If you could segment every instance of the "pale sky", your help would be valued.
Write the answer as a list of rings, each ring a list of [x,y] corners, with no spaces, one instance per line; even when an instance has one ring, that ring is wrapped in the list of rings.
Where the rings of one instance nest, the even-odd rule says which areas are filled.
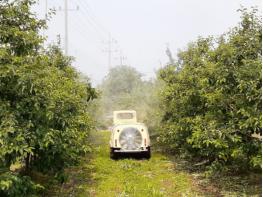
[[[219,35],[226,32],[240,21],[240,14],[236,10],[243,6],[245,7],[258,6],[261,12],[261,0],[68,0],[68,7],[71,11],[68,12],[68,17],[69,55],[74,56],[76,60],[73,65],[81,72],[89,76],[94,85],[99,84],[109,70],[108,59],[108,54],[104,52],[106,48],[110,33],[113,39],[117,41],[112,44],[112,67],[120,64],[120,50],[124,57],[123,64],[133,66],[147,78],[155,77],[155,71],[168,62],[165,52],[167,42],[175,58],[178,49],[184,49],[190,41],[194,41],[200,36]],[[56,14],[48,24],[49,28],[45,33],[48,37],[48,43],[55,41],[58,34],[61,34],[62,44],[64,48],[64,37],[65,33],[64,28],[64,0],[47,0],[48,4],[48,8],[55,8],[58,10]],[[45,14],[45,0],[39,0],[39,4],[34,9],[41,19]],[[62,11],[58,11],[61,6]]]

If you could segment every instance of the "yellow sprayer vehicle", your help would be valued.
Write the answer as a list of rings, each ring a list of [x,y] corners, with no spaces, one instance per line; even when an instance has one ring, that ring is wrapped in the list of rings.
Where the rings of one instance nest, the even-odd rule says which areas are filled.
[[[150,139],[147,126],[142,123],[137,122],[136,111],[132,110],[123,110],[119,111],[113,111],[113,126],[111,131],[110,146],[110,157],[113,159],[117,159],[120,153],[139,154],[148,159],[151,157],[150,143]]]

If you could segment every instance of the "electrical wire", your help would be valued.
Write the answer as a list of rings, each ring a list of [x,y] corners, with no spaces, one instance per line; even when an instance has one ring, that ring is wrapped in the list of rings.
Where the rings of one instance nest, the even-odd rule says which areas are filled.
[[[79,0],[77,1],[80,2],[86,11],[87,16],[89,17],[94,24],[96,24],[96,26],[100,28],[102,32],[103,31],[106,35],[110,34],[110,31],[106,29],[104,25],[103,25],[98,21],[93,13],[93,10],[92,12],[91,6],[88,5],[87,1]]]

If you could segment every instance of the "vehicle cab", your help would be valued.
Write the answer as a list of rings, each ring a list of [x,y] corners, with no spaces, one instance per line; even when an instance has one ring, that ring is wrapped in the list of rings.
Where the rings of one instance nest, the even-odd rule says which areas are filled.
[[[145,124],[137,122],[137,116],[136,111],[132,110],[122,110],[118,111],[113,111],[113,126],[111,131],[110,148],[110,157],[114,159],[118,157],[118,154],[123,153],[129,153],[140,154],[146,158],[150,158],[151,153],[150,150],[150,139],[148,129]]]

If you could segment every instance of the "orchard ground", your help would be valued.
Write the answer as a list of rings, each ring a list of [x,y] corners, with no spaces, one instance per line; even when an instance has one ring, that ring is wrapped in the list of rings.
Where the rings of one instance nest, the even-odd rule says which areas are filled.
[[[87,157],[82,159],[80,165],[66,169],[65,172],[65,181],[62,185],[53,185],[49,190],[47,194],[50,196],[74,196],[78,197],[95,196],[101,197],[118,196],[127,196],[136,197],[145,196],[153,197],[166,196],[170,197],[177,196],[261,196],[261,174],[253,173],[249,175],[229,176],[222,176],[214,178],[206,178],[203,171],[191,170],[191,165],[183,160],[178,161],[161,153],[155,152],[153,147],[152,159],[148,160],[137,158],[127,158],[123,157],[118,160],[111,160],[109,157],[109,143],[110,131],[96,131],[92,136],[92,143],[94,150],[92,154]]]

